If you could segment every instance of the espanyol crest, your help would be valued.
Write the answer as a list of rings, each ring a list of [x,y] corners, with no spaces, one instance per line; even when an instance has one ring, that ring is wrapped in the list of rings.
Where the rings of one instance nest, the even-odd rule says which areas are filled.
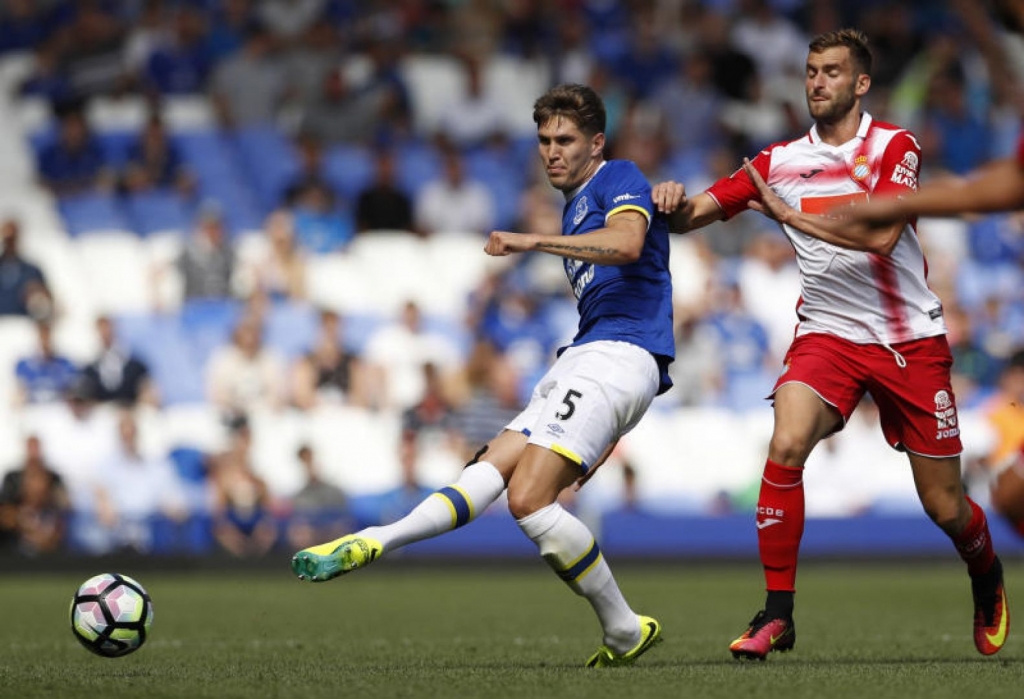
[[[587,213],[588,211],[588,204],[587,197],[583,195],[577,203],[574,214],[573,221],[574,225],[579,225]]]
[[[868,164],[868,158],[862,155],[855,158],[854,164],[851,172],[852,178],[858,181],[862,181],[869,177],[870,173],[870,168]]]

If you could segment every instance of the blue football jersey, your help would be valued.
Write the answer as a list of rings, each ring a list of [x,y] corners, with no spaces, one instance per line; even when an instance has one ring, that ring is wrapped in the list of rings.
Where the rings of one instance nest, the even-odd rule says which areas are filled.
[[[611,215],[627,210],[634,210],[647,217],[648,228],[641,256],[636,262],[624,265],[600,265],[564,258],[563,264],[576,298],[580,317],[578,331],[571,345],[603,340],[628,342],[644,348],[654,356],[661,369],[660,393],[672,386],[666,370],[675,357],[674,346],[671,279],[669,269],[669,231],[665,217],[655,215],[650,186],[635,164],[624,160],[610,160],[567,203],[563,212],[562,233],[567,236],[578,235],[603,228]]]

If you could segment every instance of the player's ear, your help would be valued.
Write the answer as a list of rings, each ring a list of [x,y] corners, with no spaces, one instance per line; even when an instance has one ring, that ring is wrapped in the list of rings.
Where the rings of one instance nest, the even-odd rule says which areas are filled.
[[[592,149],[591,154],[595,157],[599,155],[604,151],[606,139],[604,133],[598,133],[593,136],[591,143]]]
[[[871,78],[869,74],[861,73],[856,76],[855,93],[857,97],[862,97],[869,91],[871,83]]]

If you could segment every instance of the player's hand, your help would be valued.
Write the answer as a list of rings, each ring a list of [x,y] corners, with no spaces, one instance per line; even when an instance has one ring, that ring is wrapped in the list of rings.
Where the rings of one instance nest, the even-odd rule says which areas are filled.
[[[506,256],[513,253],[528,251],[531,247],[532,243],[532,239],[530,235],[506,231],[491,231],[484,249],[485,253],[491,256]]]
[[[752,165],[748,158],[743,159],[743,168],[760,194],[760,201],[749,201],[748,207],[765,215],[781,223],[785,223],[795,211],[770,189],[760,174]]]
[[[686,195],[685,188],[683,184],[670,180],[665,182],[659,183],[652,188],[652,200],[657,212],[665,214],[670,214],[680,209],[684,209],[688,202]]]

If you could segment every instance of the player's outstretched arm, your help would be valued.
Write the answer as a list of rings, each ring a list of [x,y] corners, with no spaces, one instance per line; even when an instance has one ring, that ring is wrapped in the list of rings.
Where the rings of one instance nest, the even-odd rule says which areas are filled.
[[[749,160],[744,159],[743,168],[759,192],[761,201],[751,200],[747,206],[783,224],[791,226],[811,236],[840,247],[885,255],[890,254],[897,244],[905,226],[905,220],[901,218],[898,222],[881,227],[872,227],[865,223],[855,223],[843,218],[834,218],[801,212],[788,205],[769,188],[760,174],[751,164]]]
[[[642,251],[647,228],[647,218],[636,211],[628,210],[616,214],[608,220],[606,227],[580,235],[568,236],[493,231],[490,235],[484,249],[487,254],[493,256],[503,256],[519,252],[538,251],[595,264],[610,265],[619,265],[633,263],[639,258]]]
[[[692,198],[687,198],[684,184],[669,180],[659,183],[652,188],[652,200],[657,212],[666,215],[671,232],[682,233],[702,227],[724,218],[724,213],[712,197],[703,192]]]
[[[854,205],[837,213],[842,217],[852,222],[873,225],[880,225],[915,216],[946,217],[970,213],[987,213],[1024,208],[1024,168],[1013,158],[996,161],[983,167],[964,178],[951,178],[922,185],[918,191],[897,197],[878,198]]]

